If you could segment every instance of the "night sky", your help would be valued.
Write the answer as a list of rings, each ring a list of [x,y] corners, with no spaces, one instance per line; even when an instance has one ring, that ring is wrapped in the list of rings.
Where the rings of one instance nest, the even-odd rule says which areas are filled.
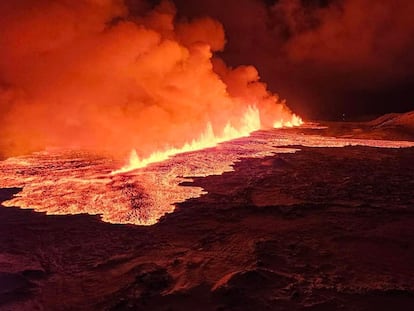
[[[226,49],[221,55],[229,65],[252,64],[258,69],[262,80],[268,84],[270,90],[287,99],[289,107],[306,117],[337,119],[344,113],[351,119],[366,115],[373,115],[391,112],[402,112],[414,109],[414,59],[413,55],[414,39],[414,2],[410,0],[301,0],[280,0],[276,1],[254,0],[174,0],[178,10],[179,18],[192,18],[196,16],[210,16],[218,20],[224,25],[227,41]]]

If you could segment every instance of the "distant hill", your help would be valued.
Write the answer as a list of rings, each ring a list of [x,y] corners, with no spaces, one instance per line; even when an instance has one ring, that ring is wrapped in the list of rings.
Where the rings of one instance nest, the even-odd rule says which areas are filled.
[[[370,125],[374,127],[374,128],[395,127],[403,127],[412,130],[414,130],[414,111],[409,111],[411,112],[403,113],[392,113],[381,116],[367,123]]]
[[[323,132],[325,136],[347,137],[361,139],[373,139],[396,140],[401,140],[414,141],[414,110],[406,113],[388,113],[370,121],[360,122],[318,122],[323,126],[328,126]]]

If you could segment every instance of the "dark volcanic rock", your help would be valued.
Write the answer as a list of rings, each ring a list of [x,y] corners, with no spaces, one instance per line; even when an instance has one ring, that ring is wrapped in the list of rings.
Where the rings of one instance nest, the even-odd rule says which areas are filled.
[[[25,277],[19,273],[0,272],[0,310],[11,308],[8,310],[13,310],[10,306],[16,301],[24,301],[31,298],[30,297],[32,294],[32,289],[36,286]]]
[[[15,292],[21,292],[25,291],[30,287],[30,283],[28,282],[26,278],[19,274],[0,272],[0,296],[11,294]]]

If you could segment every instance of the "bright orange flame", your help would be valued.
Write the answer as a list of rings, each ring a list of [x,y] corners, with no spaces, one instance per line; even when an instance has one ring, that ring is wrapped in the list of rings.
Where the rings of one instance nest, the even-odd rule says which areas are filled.
[[[164,161],[177,154],[204,149],[214,147],[220,143],[234,139],[248,136],[253,132],[259,130],[261,127],[260,113],[257,107],[253,106],[249,106],[241,121],[241,125],[237,128],[229,122],[226,125],[221,136],[216,136],[213,130],[211,123],[208,123],[207,127],[202,135],[197,139],[195,139],[179,148],[170,148],[163,151],[157,151],[151,154],[149,157],[141,159],[134,148],[131,152],[128,164],[118,170],[112,172],[113,175],[116,174],[129,172],[141,168],[145,167],[150,164]],[[292,114],[290,119],[286,121],[283,119],[274,123],[275,128],[300,126],[303,122],[299,116]]]
[[[135,149],[131,151],[129,162],[127,165],[116,171],[112,172],[112,174],[125,173],[137,169],[142,168],[150,164],[165,161],[170,157],[177,154],[209,148],[216,146],[220,143],[237,138],[248,136],[253,132],[261,128],[260,115],[259,110],[255,107],[249,106],[241,121],[241,125],[238,129],[229,122],[228,122],[224,128],[222,135],[216,136],[213,130],[211,123],[208,124],[204,132],[198,139],[195,139],[179,148],[170,148],[163,151],[157,151],[153,153],[148,157],[143,159],[139,158]]]
[[[298,115],[293,114],[289,120],[286,120],[282,119],[275,122],[274,122],[273,126],[274,128],[291,127],[299,126],[303,124],[304,123],[301,117],[297,116]]]

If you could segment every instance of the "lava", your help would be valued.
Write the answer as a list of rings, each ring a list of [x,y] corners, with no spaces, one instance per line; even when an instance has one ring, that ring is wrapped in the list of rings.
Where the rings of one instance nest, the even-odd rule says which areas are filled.
[[[183,187],[179,184],[194,177],[221,174],[232,169],[232,164],[246,157],[265,157],[280,152],[294,152],[298,150],[287,146],[341,146],[353,144],[388,147],[411,146],[403,142],[339,140],[276,130],[272,128],[301,126],[303,120],[294,114],[278,96],[270,92],[253,66],[228,67],[218,53],[225,48],[226,38],[222,24],[210,18],[184,20],[177,18],[174,3],[164,0],[154,7],[130,13],[127,1],[118,0],[96,1],[50,1],[23,0],[19,1],[0,2],[0,117],[3,132],[0,136],[0,150],[3,155],[27,154],[0,162],[0,187],[22,187],[21,193],[3,204],[54,214],[74,214],[85,213],[99,215],[107,222],[149,225],[156,223],[162,216],[174,210],[174,204],[203,194],[203,189],[196,187]],[[129,164],[123,166],[121,160],[130,152]],[[34,149],[47,151],[31,153]]]
[[[200,196],[204,193],[203,188],[179,185],[184,181],[191,181],[192,177],[201,176],[218,175],[232,170],[232,165],[243,158],[261,158],[279,153],[294,152],[300,151],[298,146],[315,147],[340,147],[357,145],[381,148],[395,148],[414,147],[414,142],[375,140],[366,140],[346,138],[325,137],[317,135],[306,135],[295,129],[258,130],[249,136],[222,143],[210,148],[173,155],[161,162],[157,162],[142,168],[120,174],[112,174],[121,163],[107,156],[100,156],[84,151],[53,149],[24,156],[10,158],[0,163],[0,187],[21,187],[22,191],[12,199],[3,203],[3,205],[32,209],[50,214],[75,214],[86,213],[94,215],[100,215],[103,221],[114,223],[129,223],[139,225],[153,225],[164,215],[174,211],[176,203]],[[313,125],[305,124],[308,128]]]
[[[53,214],[100,214],[103,220],[116,223],[153,224],[165,213],[173,211],[173,204],[201,194],[202,189],[178,186],[185,176],[220,174],[229,169],[230,164],[242,157],[263,154],[263,146],[245,148],[240,146],[231,152],[212,151],[214,157],[202,150],[222,150],[220,143],[250,135],[254,131],[271,128],[276,124],[283,126],[299,125],[301,121],[276,94],[271,93],[260,79],[258,71],[252,66],[229,67],[217,54],[225,48],[226,39],[223,27],[218,21],[208,18],[185,20],[177,18],[174,3],[164,0],[154,7],[131,13],[127,1],[118,0],[98,1],[65,1],[41,2],[34,0],[0,3],[0,103],[0,121],[3,131],[0,137],[0,155],[10,158],[1,162],[0,185],[22,187],[22,192],[6,204],[29,208]],[[120,160],[130,152],[129,164],[123,167]],[[11,158],[16,154],[25,156]]]
[[[262,127],[268,128],[280,119],[288,121],[294,116],[283,100],[268,90],[253,66],[228,67],[218,54],[226,45],[225,31],[219,22],[210,18],[202,18],[185,21],[176,16],[176,9],[171,1],[161,1],[157,6],[138,12],[130,12],[127,1],[118,0],[98,1],[49,1],[24,0],[0,3],[0,88],[0,121],[2,128],[0,139],[0,155],[7,156],[26,153],[52,147],[92,150],[96,153],[106,153],[118,158],[124,158],[133,150],[134,167],[141,167],[167,158],[173,154],[213,146],[222,141],[244,136]],[[253,119],[246,122],[246,114]]]
[[[129,162],[128,164],[120,169],[113,172],[113,174],[122,173],[145,167],[149,164],[165,161],[170,157],[180,153],[195,151],[216,146],[220,143],[238,138],[249,136],[253,132],[259,130],[261,127],[260,115],[259,110],[255,107],[249,106],[242,119],[240,127],[236,128],[229,122],[225,125],[222,135],[216,135],[213,130],[211,123],[208,124],[206,130],[199,138],[187,143],[180,148],[171,148],[164,151],[158,151],[153,153],[147,158],[141,159],[139,158],[135,149],[131,151]],[[289,121],[277,121],[274,126],[275,128],[299,126],[304,123],[301,118],[293,114]]]
[[[277,120],[273,125],[274,129],[275,128],[292,127],[299,126],[303,124],[303,120],[298,116],[294,114],[288,119],[290,120],[283,120],[285,119]]]

